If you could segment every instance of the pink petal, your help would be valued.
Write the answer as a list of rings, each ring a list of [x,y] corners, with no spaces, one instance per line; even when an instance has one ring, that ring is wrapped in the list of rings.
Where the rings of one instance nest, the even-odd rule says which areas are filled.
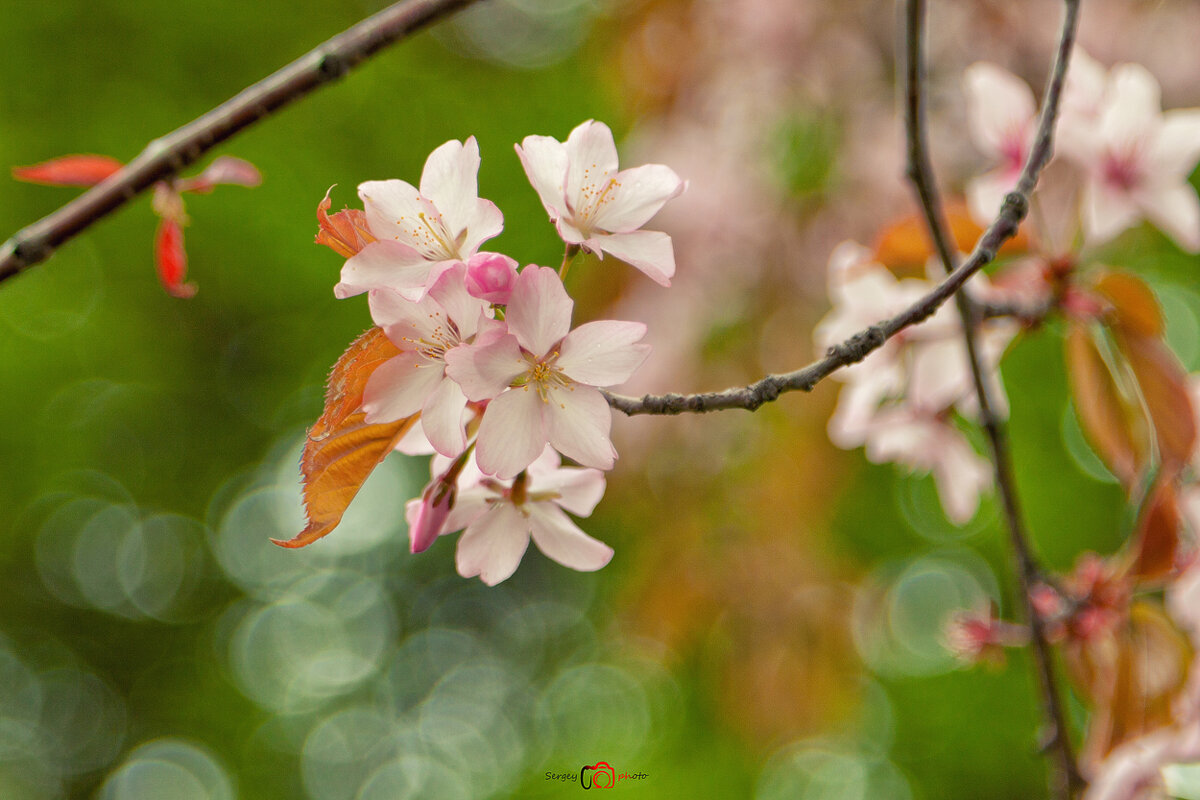
[[[452,231],[466,228],[468,219],[473,215],[475,205],[478,199],[477,176],[480,165],[480,156],[477,142],[472,135],[465,143],[454,140],[448,141],[433,151],[425,163],[420,182],[420,194],[432,201]]]
[[[507,308],[506,319],[510,332],[516,337],[522,348],[538,357],[545,355],[569,333],[573,302],[567,293],[556,271],[551,268],[530,265],[519,274]]]
[[[976,62],[964,72],[968,128],[975,143],[986,156],[995,159],[1007,158],[1015,149],[1024,149],[1026,132],[1030,127],[1036,111],[1032,92],[1025,82],[1008,71],[988,62]]]
[[[621,171],[614,178],[615,184],[593,216],[591,221],[594,226],[612,233],[628,233],[639,229],[655,215],[667,201],[680,195],[687,186],[670,167],[658,164],[651,164]]]
[[[466,291],[472,296],[499,305],[508,305],[517,277],[517,262],[510,257],[497,253],[477,253],[468,261],[465,282]]]
[[[1170,111],[1166,113],[1151,155],[1151,159],[1155,173],[1163,178],[1184,179],[1192,172],[1200,158],[1200,109]]]
[[[478,199],[465,220],[454,232],[455,237],[462,237],[462,241],[458,248],[459,257],[464,260],[476,253],[482,243],[500,234],[503,229],[503,215],[499,208],[490,200]],[[466,235],[462,236],[464,230]]]
[[[449,505],[450,495],[446,496],[436,503],[430,495],[432,487],[427,487],[422,497],[406,502],[405,517],[409,527],[411,553],[420,553],[427,549],[445,529],[445,524],[450,511]]]
[[[368,300],[372,320],[382,328],[392,343],[404,350],[415,350],[420,339],[433,339],[441,328],[445,328],[445,313],[434,299],[427,296],[415,302],[389,288],[379,288],[370,290]]]
[[[598,390],[577,383],[568,389],[553,389],[544,405],[548,425],[546,431],[548,442],[559,452],[585,466],[605,470],[612,468],[616,454],[609,437],[612,419],[608,404]]]
[[[558,366],[569,377],[576,381],[593,386],[610,386],[627,381],[649,355],[650,346],[635,344],[646,334],[646,325],[636,322],[612,321],[599,321],[585,324],[570,332],[562,342]]]
[[[1112,190],[1103,184],[1091,183],[1085,189],[1083,204],[1083,220],[1089,242],[1095,244],[1103,243],[1115,237],[1137,222],[1140,215],[1137,207],[1127,193]]]
[[[475,334],[481,313],[488,307],[487,303],[469,294],[466,283],[467,268],[465,264],[458,262],[441,274],[429,289],[429,294],[445,312],[449,320],[453,322],[460,339],[465,341]]]
[[[490,586],[496,585],[511,576],[519,565],[529,542],[529,532],[527,520],[510,503],[500,503],[469,525],[459,540],[456,553],[456,563],[459,574],[463,577],[479,576],[484,583]]]
[[[460,386],[467,397],[475,401],[489,400],[500,394],[519,376],[529,370],[529,364],[522,355],[515,337],[506,334],[485,345],[462,345],[445,353],[446,373]]]
[[[409,352],[393,357],[378,367],[368,379],[363,396],[363,408],[366,413],[366,421],[371,424],[395,421],[418,412],[443,379],[442,370],[432,365],[423,356]]]
[[[509,390],[501,394],[489,403],[481,421],[477,438],[476,460],[481,471],[502,479],[513,478],[530,464],[543,450],[547,441],[546,425],[543,410],[546,405],[537,392],[527,386]]]
[[[992,473],[988,463],[978,456],[958,431],[948,430],[949,436],[941,439],[937,460],[932,469],[941,503],[948,519],[956,525],[963,525],[971,520],[978,508],[980,494],[991,485]]]
[[[1184,250],[1190,253],[1200,253],[1200,201],[1197,197],[1196,191],[1190,184],[1180,183],[1176,185],[1158,188],[1139,194],[1139,201],[1147,217],[1174,240]]]
[[[1099,128],[1106,141],[1114,145],[1125,146],[1154,135],[1161,124],[1161,100],[1158,82],[1148,70],[1138,64],[1127,63],[1118,65],[1112,69],[1109,96],[1099,121]]]
[[[443,525],[442,532],[449,533],[464,529],[470,525],[492,507],[493,503],[488,501],[496,499],[497,495],[481,487],[471,487],[460,490],[453,508]],[[460,485],[464,482],[460,479]]]
[[[254,165],[242,159],[230,156],[219,156],[205,170],[195,177],[179,181],[176,185],[179,190],[203,193],[211,191],[215,186],[223,184],[256,187],[262,183],[261,175]]]
[[[380,287],[390,288],[409,296],[415,292],[424,293],[424,286],[430,272],[431,264],[412,248],[394,241],[376,241],[368,244],[346,262],[341,271],[341,281],[335,286],[334,295],[341,300]]]
[[[421,423],[424,431],[430,442],[439,453],[448,457],[456,457],[466,448],[466,438],[463,421],[467,400],[460,387],[453,380],[443,379],[427,398],[422,408]]]
[[[396,444],[394,449],[406,455],[417,456],[427,456],[436,452],[425,435],[421,425],[413,425]]]
[[[966,191],[969,211],[973,220],[980,225],[990,225],[999,212],[1005,196],[1015,188],[1021,172],[1003,167],[973,179],[968,183]]]
[[[515,147],[527,177],[552,220],[556,220],[570,213],[565,203],[565,184],[568,165],[567,149],[563,144],[549,136],[526,136],[521,145]]]
[[[586,517],[590,515],[604,494],[606,483],[602,472],[595,469],[570,468],[556,467],[548,471],[535,471],[533,464],[528,470],[531,477],[530,491],[539,492],[555,492],[560,496],[553,502],[577,516]]]
[[[654,231],[638,231],[613,235],[594,234],[589,241],[604,251],[640,270],[653,280],[663,286],[670,286],[670,278],[675,274],[675,263],[671,239],[667,234]]]
[[[608,126],[603,123],[589,120],[576,127],[570,134],[566,143],[568,162],[566,185],[566,196],[578,212],[583,207],[585,190],[595,187],[603,187],[618,170],[618,157],[612,133]]]
[[[564,242],[570,244],[583,244],[587,241],[589,237],[575,225],[571,217],[565,216],[558,219],[555,224],[556,229]],[[597,255],[602,259],[603,255],[597,252]],[[588,248],[594,252],[596,252],[596,248]]]
[[[526,506],[529,516],[528,522],[534,542],[543,554],[566,567],[581,571],[595,571],[607,565],[614,555],[612,548],[584,533],[553,503],[531,503]]]
[[[393,179],[381,181],[368,181],[359,185],[358,194],[363,203],[369,229],[376,238],[385,241],[394,240],[398,233],[398,221],[402,219],[415,219],[427,210],[426,204],[422,203],[420,194],[416,187],[402,180]]]

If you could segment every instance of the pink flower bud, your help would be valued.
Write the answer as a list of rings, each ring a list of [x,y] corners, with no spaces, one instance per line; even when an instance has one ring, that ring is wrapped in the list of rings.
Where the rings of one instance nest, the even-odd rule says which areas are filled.
[[[471,257],[467,264],[466,285],[468,293],[472,296],[499,305],[506,305],[512,292],[517,276],[517,265],[515,260],[504,255],[496,253],[480,252]]]
[[[424,491],[421,498],[409,501],[406,507],[406,518],[409,525],[411,553],[421,553],[430,546],[441,533],[452,508],[456,497],[453,482],[449,486],[440,479],[435,479]]]

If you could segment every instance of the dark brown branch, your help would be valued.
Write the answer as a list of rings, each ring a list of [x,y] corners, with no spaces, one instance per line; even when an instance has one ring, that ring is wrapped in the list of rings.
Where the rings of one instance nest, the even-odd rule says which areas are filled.
[[[956,295],[974,388],[978,400],[980,420],[989,441],[996,484],[1016,565],[1016,575],[1024,612],[1029,621],[1035,665],[1048,732],[1046,746],[1053,756],[1052,788],[1056,797],[1070,800],[1083,785],[1077,769],[1044,623],[1032,603],[1032,592],[1038,584],[1040,571],[1034,559],[1021,513],[1004,422],[995,412],[995,401],[988,382],[987,369],[981,362],[976,333],[983,314],[965,291]],[[908,0],[906,19],[905,123],[908,148],[908,173],[940,260],[948,274],[954,272],[957,259],[928,152],[922,88],[925,84],[923,48],[924,0]],[[1066,0],[1064,31],[1053,74],[1065,73],[1074,36],[1079,0]],[[1042,129],[1021,179],[1027,177],[1030,164],[1047,161],[1052,151],[1053,131],[1052,123]],[[1051,109],[1049,93],[1061,90],[1061,82],[1051,81],[1045,109]],[[1042,123],[1049,118],[1044,109]]]
[[[360,22],[207,113],[171,133],[148,144],[139,156],[114,175],[58,210],[22,230],[0,246],[0,281],[6,280],[47,259],[55,249],[159,181],[170,178],[194,162],[213,147],[292,102],[337,79],[379,51],[476,0],[403,0]]]

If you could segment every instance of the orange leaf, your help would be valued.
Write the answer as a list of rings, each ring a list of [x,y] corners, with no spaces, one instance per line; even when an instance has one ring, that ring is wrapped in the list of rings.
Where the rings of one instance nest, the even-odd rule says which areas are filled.
[[[927,260],[934,254],[923,217],[916,213],[899,219],[882,230],[875,240],[875,259],[886,266],[898,275],[911,275],[924,276]],[[963,203],[957,202],[946,205],[946,218],[957,248],[961,252],[970,252],[982,234],[984,230],[973,221]],[[1001,247],[1000,254],[1007,256],[1023,254],[1030,249],[1029,239],[1022,227],[1016,235]]]
[[[1169,472],[1177,472],[1190,460],[1195,448],[1197,435],[1195,417],[1190,398],[1187,375],[1171,351],[1160,339],[1130,334],[1123,328],[1116,328],[1113,333],[1118,345],[1131,367],[1153,426],[1163,469]]]
[[[47,185],[62,186],[79,186],[88,187],[96,185],[122,168],[122,162],[107,156],[86,154],[88,155],[70,155],[28,166],[14,167],[11,172],[15,178],[22,181]]]
[[[1164,324],[1158,301],[1149,286],[1139,278],[1127,272],[1106,271],[1094,283],[1094,290],[1111,303],[1113,315],[1113,325],[1131,334],[1148,337],[1162,337],[1164,330]]]
[[[310,434],[305,446],[301,462],[304,501],[308,523],[305,529],[290,541],[272,540],[275,544],[290,548],[303,547],[330,533],[340,522],[348,506],[370,474],[418,419],[419,414],[384,424],[366,424],[365,412],[357,411],[347,417],[325,438],[316,439]]]
[[[1171,704],[1184,685],[1192,655],[1191,646],[1159,606],[1137,601],[1131,608],[1128,624],[1113,637],[1086,645],[1106,668],[1098,672],[1107,678],[1103,683],[1092,686],[1090,693],[1096,704],[1084,749],[1083,760],[1087,766],[1095,766],[1120,744],[1172,723]]]
[[[1144,580],[1151,580],[1166,577],[1175,569],[1181,519],[1175,488],[1175,475],[1166,471],[1161,471],[1156,485],[1143,504],[1140,514],[1132,551],[1133,561],[1130,568],[1131,577]]]
[[[359,252],[366,244],[375,241],[375,237],[370,233],[364,211],[356,209],[345,209],[330,216],[326,214],[332,203],[329,196],[332,186],[318,206],[317,213],[319,230],[315,240],[318,244],[326,245],[342,256],[348,258]]]
[[[1087,327],[1079,324],[1071,324],[1065,339],[1066,350],[1065,357],[1073,402],[1083,431],[1093,449],[1113,474],[1127,487],[1133,486],[1146,462],[1148,456],[1143,427],[1139,422],[1140,412],[1132,408],[1117,386]]]
[[[366,383],[375,368],[401,352],[388,339],[381,328],[374,327],[360,335],[339,358],[328,377],[324,412],[309,432],[309,439],[320,439],[330,434],[353,412],[361,406]]]
[[[288,541],[272,540],[285,547],[302,547],[326,535],[337,526],[349,504],[369,475],[418,419],[416,415],[392,423],[367,424],[361,407],[363,395],[369,377],[377,367],[400,352],[384,335],[382,329],[375,327],[358,337],[337,361],[329,376],[323,413],[308,433],[301,461],[304,499],[308,524],[300,534]]]

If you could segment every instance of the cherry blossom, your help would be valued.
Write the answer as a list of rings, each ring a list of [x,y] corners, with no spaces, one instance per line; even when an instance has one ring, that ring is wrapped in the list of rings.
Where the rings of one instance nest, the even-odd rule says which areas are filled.
[[[934,414],[956,405],[968,416],[974,416],[972,377],[956,310],[946,303],[930,319],[893,337],[860,363],[834,373],[833,377],[846,383],[828,429],[831,440],[841,448],[854,448],[865,443],[875,412],[882,402],[904,398],[911,406]],[[870,326],[896,314],[932,290],[933,282],[911,278],[899,280],[883,265],[875,262],[869,250],[849,241],[838,246],[830,256],[827,288],[834,307],[815,329],[817,348],[823,350]],[[1017,329],[1010,321],[982,327],[979,338],[981,361],[990,368],[997,363]],[[993,291],[983,276],[976,276],[967,284],[982,297]],[[998,379],[993,377],[998,413],[1007,413],[1007,403]]]
[[[1024,81],[996,65],[986,62],[976,62],[964,72],[968,128],[974,142],[984,155],[999,164],[994,170],[971,181],[967,189],[969,211],[980,224],[990,223],[999,210],[1005,195],[1015,187],[1032,143],[1036,122],[1036,106],[1032,92]]]
[[[1162,112],[1158,82],[1147,70],[1137,64],[1121,64],[1113,68],[1103,104],[1094,124],[1072,130],[1063,151],[1087,172],[1083,201],[1083,223],[1089,242],[1102,244],[1144,218],[1155,224],[1189,252],[1200,252],[1200,199],[1186,180],[1200,157],[1200,108]]]
[[[496,236],[503,230],[503,215],[492,202],[478,197],[477,178],[480,160],[477,142],[472,136],[463,143],[453,139],[434,150],[426,161],[419,189],[402,180],[370,181],[360,184],[358,192],[363,202],[368,229],[376,241],[367,244],[346,262],[334,294],[343,299],[376,288],[389,288],[412,300],[419,300],[442,272],[474,255],[482,243]]]
[[[962,433],[946,417],[922,414],[903,406],[894,406],[883,409],[875,415],[867,432],[866,455],[874,463],[892,462],[901,463],[918,472],[932,472],[941,503],[949,521],[960,525],[969,521],[977,511],[980,494],[991,487],[992,472],[988,461],[977,454]]]
[[[446,352],[475,337],[488,304],[468,294],[464,282],[466,266],[460,263],[443,273],[420,301],[411,302],[390,289],[373,289],[369,297],[372,317],[401,353],[382,364],[372,373],[366,385],[363,405],[368,423],[390,422],[420,412],[423,432],[435,449],[444,455],[455,456],[467,446],[462,418],[468,401],[456,383],[445,376]]]
[[[609,437],[612,416],[607,402],[597,387],[614,385],[626,381],[649,354],[649,346],[636,343],[645,335],[646,325],[637,322],[597,321],[569,330],[573,304],[554,269],[530,266],[519,274],[506,310],[507,334],[446,353],[447,374],[460,385],[467,398],[476,401],[490,400],[478,430],[477,460],[484,473],[511,479],[532,462],[549,442],[557,451],[583,465],[603,469],[612,468],[616,454]]]
[[[527,136],[516,148],[526,174],[564,241],[581,247],[602,257],[607,253],[635,267],[663,286],[668,286],[675,271],[674,254],[670,238],[666,233],[640,230],[668,201],[682,193],[687,184],[665,165],[653,164],[618,171],[618,157],[612,133],[606,124],[589,120],[575,128],[564,144],[548,136]]]
[[[580,530],[565,512],[581,517],[589,516],[605,492],[605,480],[600,470],[562,467],[558,454],[548,447],[510,483],[484,475],[473,461],[466,463],[457,479],[457,496],[449,513],[440,524],[440,534],[466,529],[458,542],[456,560],[458,572],[464,577],[479,576],[489,587],[507,579],[516,571],[531,539],[546,556],[563,565],[579,571],[596,571],[610,562],[614,550]],[[426,518],[433,520],[424,533],[438,523],[436,505],[421,499],[408,502],[410,524],[425,510]],[[433,475],[444,475],[454,468],[446,458],[434,457]]]

